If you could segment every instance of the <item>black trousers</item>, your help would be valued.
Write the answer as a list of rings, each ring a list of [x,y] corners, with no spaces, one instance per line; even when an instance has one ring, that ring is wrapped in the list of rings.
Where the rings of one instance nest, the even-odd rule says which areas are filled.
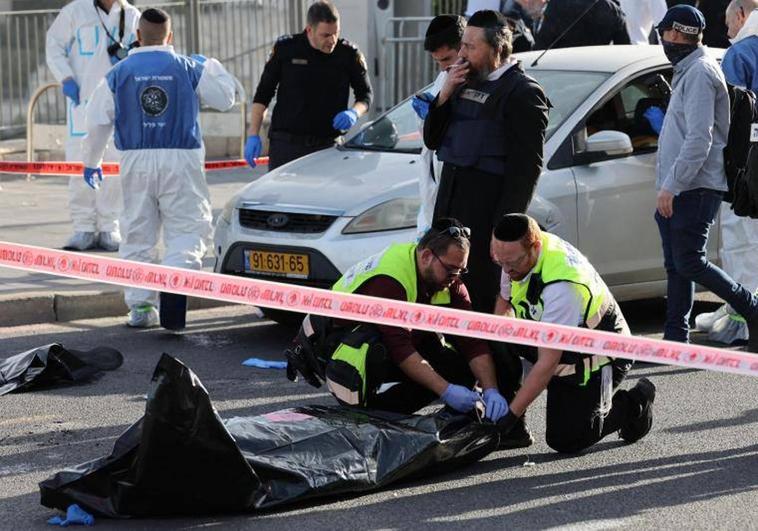
[[[270,171],[291,161],[315,152],[332,146],[334,143],[317,143],[314,145],[290,141],[280,138],[270,138],[269,151],[269,162],[268,169]]]
[[[611,410],[606,417],[601,420],[598,414],[601,395],[601,371],[594,372],[585,386],[578,385],[573,377],[553,377],[547,387],[546,440],[548,446],[561,453],[576,453],[590,447],[609,434],[617,432],[624,425],[641,412],[641,402],[630,391],[618,389],[633,364],[630,360],[617,359],[612,362],[613,386],[614,391]],[[529,347],[499,343],[496,349],[496,359],[506,357],[513,359],[521,355],[529,359],[536,359],[536,349]],[[513,380],[506,380],[502,384],[511,388],[504,396],[510,401],[521,383]]]
[[[382,383],[397,383],[381,393],[369,393],[367,401],[367,407],[380,410],[411,414],[430,404],[439,398],[435,393],[423,386],[409,379],[395,363],[386,358],[381,379]],[[419,352],[441,376],[451,383],[471,388],[475,382],[475,378],[469,367],[467,359],[461,354],[437,341],[424,341],[423,346],[419,348]],[[513,359],[503,357],[496,364],[496,371],[498,375],[498,382],[508,380],[508,375],[514,372]],[[516,358],[518,375],[521,375],[521,362]],[[502,393],[504,388],[500,385]]]
[[[492,262],[490,254],[490,241],[493,227],[505,213],[525,212],[531,198],[532,187],[501,175],[496,175],[470,168],[462,168],[445,163],[441,175],[439,189],[433,215],[434,220],[444,217],[455,218],[471,229],[471,247],[468,264],[468,273],[461,278],[470,294],[474,311],[492,313],[496,295],[499,291],[501,269]]]

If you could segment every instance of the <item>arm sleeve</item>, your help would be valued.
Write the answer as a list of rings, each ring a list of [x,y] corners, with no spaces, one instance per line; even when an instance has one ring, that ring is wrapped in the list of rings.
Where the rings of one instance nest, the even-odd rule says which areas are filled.
[[[430,105],[429,111],[424,122],[423,131],[423,137],[424,143],[428,149],[437,151],[441,146],[452,114],[452,107],[450,98],[442,106],[437,106],[438,94]],[[451,99],[457,96],[453,95]]]
[[[732,47],[726,53],[723,58],[721,65],[726,81],[732,85],[745,88],[747,87],[752,78],[749,68],[749,63],[745,61],[745,57]]]
[[[568,282],[558,282],[545,287],[542,293],[543,308],[544,308],[541,322],[571,326],[576,326],[580,325],[583,319],[584,307],[584,301],[579,290],[584,289]]]
[[[359,50],[355,48],[355,60],[351,63],[349,75],[350,77],[350,83],[353,89],[355,102],[359,102],[364,103],[369,108],[372,100],[372,88],[369,81],[365,58]]]
[[[217,59],[210,58],[205,61],[203,71],[196,88],[196,92],[202,103],[220,111],[225,111],[229,109],[234,105],[236,90],[236,80],[221,64]]]
[[[48,30],[46,36],[46,62],[53,75],[58,82],[62,82],[65,78],[74,77],[74,74],[68,60],[68,51],[74,40],[74,31],[73,22],[70,17],[69,10],[64,8],[55,19]]]
[[[713,132],[715,120],[715,109],[716,89],[713,81],[706,70],[698,70],[686,81],[688,90],[687,97],[683,99],[683,114],[686,122],[684,142],[661,187],[676,195],[685,190],[701,169],[709,153],[713,140]]]
[[[446,336],[460,354],[464,355],[468,361],[485,354],[490,354],[490,350],[487,342],[481,339],[469,337],[452,335],[454,336]],[[471,311],[473,310],[469,294],[465,285],[461,282],[457,281],[450,287],[451,299],[451,306],[456,309]]]
[[[511,297],[511,280],[509,276],[505,271],[501,271],[500,286],[500,295],[504,300],[509,301]]]
[[[281,78],[282,64],[282,53],[279,45],[277,43],[272,51],[271,56],[265,66],[252,102],[261,104],[267,107],[274,96]]]
[[[82,142],[82,159],[85,167],[95,168],[102,164],[102,160],[107,143],[113,133],[115,109],[113,94],[105,78],[99,83],[89,100],[86,110],[86,135]]]

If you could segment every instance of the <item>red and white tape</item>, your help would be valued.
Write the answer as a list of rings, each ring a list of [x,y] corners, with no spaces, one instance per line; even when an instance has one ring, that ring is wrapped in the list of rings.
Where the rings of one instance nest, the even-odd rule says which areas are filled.
[[[68,176],[81,176],[85,166],[79,162],[53,161],[44,162],[4,161],[0,161],[0,173],[15,174],[53,175]],[[243,168],[249,166],[245,160],[240,159],[238,160],[230,160],[208,161],[205,164],[206,171],[212,171],[237,168]],[[103,163],[102,170],[104,175],[119,175],[119,163]],[[269,161],[269,157],[260,157],[255,159],[256,165],[267,165]]]
[[[613,333],[517,319],[345,293],[295,285],[129,261],[4,242],[0,242],[0,266],[129,287],[137,287],[243,304],[336,317],[340,318],[527,345],[603,355],[607,356],[737,374],[758,376],[758,356],[746,352],[726,350],[635,336],[624,336]]]

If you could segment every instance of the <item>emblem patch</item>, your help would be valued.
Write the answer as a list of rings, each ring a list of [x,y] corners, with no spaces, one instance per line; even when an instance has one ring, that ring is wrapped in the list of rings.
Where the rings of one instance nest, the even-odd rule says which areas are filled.
[[[477,103],[484,104],[488,98],[490,94],[484,92],[472,89],[464,89],[459,96],[463,99],[469,100]]]
[[[145,88],[140,95],[140,103],[144,112],[149,116],[157,117],[163,114],[167,109],[169,101],[168,95],[164,89],[158,86],[150,86]]]

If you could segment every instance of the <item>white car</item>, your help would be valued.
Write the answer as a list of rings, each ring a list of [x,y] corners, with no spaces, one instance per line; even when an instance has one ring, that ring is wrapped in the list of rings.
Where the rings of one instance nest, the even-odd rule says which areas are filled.
[[[528,73],[543,86],[552,103],[544,153],[545,163],[529,212],[547,229],[570,241],[590,259],[620,301],[664,295],[665,283],[660,237],[653,216],[656,202],[655,169],[657,137],[642,113],[648,106],[660,104],[665,92],[661,77],[671,79],[672,68],[659,46],[609,46],[551,50],[533,67],[538,51],[518,55]],[[215,231],[216,272],[329,288],[350,265],[396,242],[411,241],[416,237],[415,222],[419,204],[418,189],[420,138],[416,116],[408,99],[363,128],[342,146],[327,149],[286,164],[242,188],[226,205],[219,218]],[[715,259],[719,232],[714,226],[708,252]],[[277,320],[284,316],[277,312],[266,312]],[[720,60],[723,50],[709,50]]]

